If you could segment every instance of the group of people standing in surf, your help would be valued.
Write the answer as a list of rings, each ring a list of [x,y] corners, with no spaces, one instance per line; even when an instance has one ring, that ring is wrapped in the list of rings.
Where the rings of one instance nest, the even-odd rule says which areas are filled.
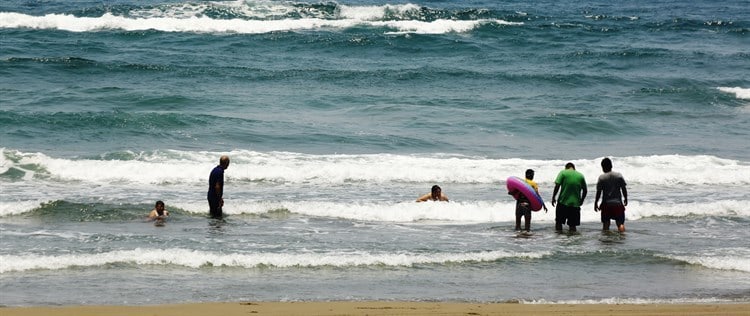
[[[555,229],[560,233],[563,229],[563,225],[568,225],[570,232],[577,232],[576,227],[580,225],[580,208],[588,193],[585,176],[576,170],[573,162],[568,162],[556,177],[551,203],[555,210]],[[619,172],[612,171],[612,161],[608,158],[602,158],[601,165],[603,173],[599,176],[596,187],[596,195],[594,205],[594,212],[601,212],[602,229],[608,232],[612,219],[616,224],[619,232],[625,232],[625,207],[628,203],[628,197],[625,180]],[[222,218],[224,180],[224,171],[229,167],[230,161],[228,156],[224,155],[219,158],[219,165],[213,168],[209,176],[209,185],[207,196],[209,207],[209,215],[213,218]],[[508,192],[516,197],[516,230],[529,232],[532,211],[529,202],[530,198],[516,192]],[[450,201],[438,185],[433,185],[431,192],[417,198],[416,202],[435,201]],[[155,220],[164,219],[170,214],[165,210],[163,201],[159,201],[149,215],[149,219]],[[538,186],[534,181],[534,170],[528,169],[525,173],[525,181],[538,193]],[[521,218],[524,218],[524,228],[521,227]],[[547,206],[542,204],[543,207],[547,213]]]
[[[580,208],[588,193],[585,177],[575,169],[575,165],[569,161],[563,170],[559,172],[555,180],[555,185],[551,201],[552,206],[555,207],[555,229],[560,233],[563,229],[563,225],[567,224],[570,232],[576,232],[581,218]],[[616,224],[619,232],[625,232],[625,207],[628,203],[628,197],[625,180],[621,173],[612,171],[612,161],[608,158],[602,158],[601,165],[603,173],[599,176],[596,186],[596,195],[594,203],[594,211],[601,213],[602,230],[609,231],[612,219]],[[521,194],[516,194],[516,224],[515,229],[521,231],[521,218],[525,217],[525,223],[523,231],[530,232],[531,209],[529,202],[530,197],[526,197]],[[524,180],[538,193],[538,186],[533,180],[535,172],[531,169],[527,169]],[[546,213],[547,208],[543,205]]]
[[[555,207],[555,229],[560,233],[563,229],[563,225],[568,225],[570,232],[576,232],[581,218],[580,208],[588,193],[585,177],[575,169],[575,165],[569,161],[563,170],[559,172],[555,180],[555,185],[551,201],[552,206]],[[601,212],[601,220],[604,231],[609,231],[612,219],[616,224],[619,232],[625,232],[625,207],[628,203],[628,196],[624,177],[618,172],[612,171],[612,162],[610,158],[602,158],[601,165],[603,173],[599,176],[596,187],[596,195],[594,205],[594,212]],[[527,197],[519,192],[508,192],[516,198],[516,219],[515,230],[529,232],[532,211],[529,201],[532,197]],[[433,201],[449,201],[448,197],[444,194],[438,185],[433,185],[431,192],[418,198],[416,202]],[[525,173],[525,180],[538,194],[538,186],[534,181],[534,170],[528,169]],[[524,228],[520,227],[522,217],[524,221]],[[547,206],[542,203],[543,209],[547,212]]]

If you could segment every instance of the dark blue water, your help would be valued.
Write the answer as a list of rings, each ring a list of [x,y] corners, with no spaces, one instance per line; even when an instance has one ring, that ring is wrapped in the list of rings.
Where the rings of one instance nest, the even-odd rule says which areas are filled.
[[[721,4],[635,1],[625,5],[602,2],[463,2],[446,5],[365,3],[199,2],[116,2],[105,5],[86,2],[37,3],[13,0],[2,6],[2,123],[5,148],[74,154],[125,150],[184,149],[225,150],[229,147],[314,153],[449,152],[511,157],[576,158],[576,148],[599,142],[591,154],[714,154],[725,157],[748,157],[748,152],[735,146],[747,137],[747,100],[718,88],[748,87],[747,35],[750,25],[745,1],[729,1]],[[459,21],[472,24],[465,31],[456,31]],[[264,31],[272,21],[277,31]],[[188,16],[203,20],[183,23]],[[337,22],[336,26],[316,26],[326,22]]]

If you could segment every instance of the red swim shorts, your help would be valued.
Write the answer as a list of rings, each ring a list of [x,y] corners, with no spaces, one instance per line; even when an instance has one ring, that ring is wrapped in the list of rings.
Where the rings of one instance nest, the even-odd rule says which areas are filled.
[[[625,215],[624,217],[625,208],[623,204],[617,203],[602,203],[600,208],[601,212],[601,218],[602,222],[611,220],[615,220],[618,224],[624,223]]]

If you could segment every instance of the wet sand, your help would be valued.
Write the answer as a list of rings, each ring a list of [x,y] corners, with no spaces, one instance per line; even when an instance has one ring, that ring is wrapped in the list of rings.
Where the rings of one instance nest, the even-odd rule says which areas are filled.
[[[144,306],[73,306],[51,307],[10,307],[0,308],[0,315],[5,316],[116,316],[120,315],[135,316],[163,316],[246,315],[637,315],[750,315],[750,303],[682,304],[541,304],[438,302],[389,302],[378,301],[374,302],[248,302],[177,304]]]

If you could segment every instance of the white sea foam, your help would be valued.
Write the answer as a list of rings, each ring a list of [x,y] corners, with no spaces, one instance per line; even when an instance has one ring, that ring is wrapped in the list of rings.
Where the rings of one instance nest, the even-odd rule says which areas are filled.
[[[675,217],[698,216],[736,216],[745,218],[750,217],[750,211],[746,206],[749,201],[725,200],[708,202],[674,203],[668,203],[634,202],[630,202],[626,211],[627,218],[630,220],[635,220],[652,217]]]
[[[30,211],[39,207],[41,203],[47,201],[7,201],[4,199],[0,201],[0,217],[5,216],[22,214]]]
[[[15,28],[54,29],[75,32],[94,32],[106,30],[140,31],[153,30],[168,32],[255,34],[274,32],[314,30],[327,29],[343,29],[355,27],[384,27],[395,29],[395,33],[441,34],[451,32],[466,32],[482,25],[494,23],[502,25],[513,25],[520,24],[499,20],[447,20],[423,21],[406,20],[390,21],[371,21],[369,16],[364,15],[366,19],[332,19],[310,18],[267,20],[225,19],[215,19],[205,16],[173,17],[152,17],[146,18],[117,16],[107,12],[100,17],[78,17],[67,14],[49,14],[42,16],[33,16],[25,14],[4,12],[0,14],[0,28]]]
[[[0,152],[2,152],[2,155],[0,155],[0,174],[3,174],[10,170],[10,168],[14,165],[13,161],[10,160],[6,157],[5,152],[6,154],[6,149],[4,148],[0,148]]]
[[[225,174],[227,181],[242,182],[263,182],[297,184],[317,184],[332,185],[350,183],[454,183],[502,185],[507,177],[520,175],[528,167],[536,170],[535,182],[549,186],[567,161],[560,160],[506,159],[495,159],[457,155],[404,155],[382,154],[356,155],[314,155],[284,152],[270,152],[266,153],[242,150],[229,152],[232,164]],[[117,183],[163,184],[180,183],[204,184],[207,172],[217,164],[216,159],[221,153],[168,151],[136,154],[134,160],[113,160],[54,158],[41,153],[23,153],[3,148],[3,155],[17,156],[18,162],[2,159],[2,169],[7,172],[11,168],[33,172],[42,176],[65,181],[78,181],[100,184]],[[615,170],[622,172],[629,184],[638,184],[662,186],[677,186],[682,185],[697,186],[730,185],[741,186],[750,184],[750,162],[701,155],[695,156],[663,155],[614,158]],[[601,171],[599,164],[601,158],[573,160],[577,168],[587,177],[589,184],[594,184]],[[37,166],[33,170],[28,166]]]
[[[448,203],[429,202],[425,203],[415,203],[411,200],[402,202],[316,201],[297,200],[291,201],[265,201],[261,198],[257,200],[233,199],[228,198],[223,213],[230,215],[261,215],[280,210],[303,216],[336,218],[367,221],[408,223],[413,222],[438,222],[471,224],[514,221],[515,202],[509,197],[498,195],[498,201],[456,201]],[[750,211],[746,206],[750,201],[718,201],[706,203],[656,203],[631,201],[627,208],[626,216],[629,221],[655,217],[671,217],[678,218],[692,216],[735,216],[750,219]],[[0,217],[23,214],[38,208],[49,200],[41,201],[0,201]],[[207,211],[207,201],[202,200],[186,200],[168,201],[168,208],[175,208],[194,215],[204,215]],[[582,206],[582,222],[596,222],[600,221],[599,214],[594,212],[591,201]],[[548,204],[550,212],[539,211],[534,213],[533,218],[534,223],[554,223],[554,209]],[[110,203],[120,203],[118,200]]]
[[[472,223],[481,222],[496,222],[514,220],[514,204],[511,199],[507,202],[463,202],[440,203],[435,202],[417,203],[411,201],[396,203],[354,203],[304,201],[284,202],[240,202],[224,208],[226,214],[262,214],[272,210],[283,209],[293,213],[307,216],[339,218],[370,221],[399,222],[435,221]],[[197,213],[205,213],[205,203],[198,203]]]
[[[399,15],[418,12],[420,8],[419,6],[412,4],[406,4],[404,5],[393,5],[371,6],[354,6],[342,5],[339,7],[340,15],[343,18],[359,20],[372,21],[380,20],[385,17],[387,12],[393,12]]]
[[[685,262],[690,264],[697,265],[712,269],[725,270],[733,270],[745,272],[750,272],[750,251],[744,247],[740,249],[730,249],[724,250],[725,254],[717,254],[713,253],[709,254],[689,255],[664,255],[664,257],[671,259]]]
[[[43,229],[29,232],[8,231],[4,231],[1,233],[5,236],[28,237],[43,237],[65,239],[80,241],[90,236],[90,233],[76,232],[62,232]]]
[[[719,87],[718,89],[723,92],[730,93],[734,93],[737,99],[738,98],[739,99],[750,100],[750,88],[732,87]]]
[[[225,198],[227,202],[224,211],[229,214],[260,214],[280,209],[303,215],[375,221],[409,222],[428,221],[473,222],[496,222],[513,220],[514,201],[504,192],[504,179],[527,168],[534,168],[542,196],[546,201],[551,196],[554,179],[566,160],[495,159],[457,155],[403,155],[383,154],[361,155],[316,155],[282,152],[259,152],[238,150],[229,152],[232,162],[226,173],[226,180],[232,188]],[[58,200],[76,203],[138,204],[153,197],[144,194],[167,196],[169,206],[198,214],[206,213],[205,188],[207,175],[221,153],[172,150],[122,155],[130,160],[110,160],[83,158],[54,158],[41,153],[27,153],[3,149],[0,165],[6,174],[13,169],[13,177],[0,178],[3,189],[0,193],[0,216],[17,215],[36,209],[43,203]],[[664,155],[614,158],[616,169],[624,174],[632,191],[626,213],[629,221],[652,217],[719,216],[750,217],[750,211],[745,206],[750,198],[744,189],[750,182],[750,165],[746,162],[709,156]],[[445,188],[458,187],[450,192],[452,203],[413,203],[414,196],[404,197],[402,193],[385,190],[362,201],[347,191],[373,187],[411,186],[422,183],[441,183]],[[589,181],[589,197],[583,207],[583,222],[597,222],[599,214],[593,212],[594,183],[601,172],[598,158],[573,161]],[[307,188],[302,195],[296,193],[303,187],[319,189],[322,195],[335,194],[335,199],[319,198]],[[553,213],[536,212],[534,222],[554,221]],[[489,188],[486,192],[466,198],[474,192],[456,192],[461,186],[473,190],[478,187]],[[721,198],[705,200],[706,195]],[[668,197],[671,203],[659,202]]]
[[[250,253],[244,254],[236,253],[226,254],[184,249],[138,249],[115,251],[93,254],[37,255],[0,255],[0,273],[41,269],[54,270],[75,267],[93,267],[116,263],[128,263],[140,265],[176,265],[194,268],[217,266],[255,268],[260,266],[287,267],[301,266],[306,267],[335,266],[339,267],[376,265],[397,266],[409,266],[417,264],[438,264],[452,262],[491,261],[507,258],[540,258],[550,253],[544,252],[523,253],[506,251],[488,251],[484,252],[429,254],[409,253],[332,252],[324,253]]]
[[[310,201],[276,202],[233,200],[225,206],[224,212],[229,215],[252,214],[261,214],[281,209],[297,214],[306,216],[340,218],[357,220],[395,222],[443,221],[454,223],[476,223],[514,221],[515,202],[511,199],[499,197],[497,201],[475,201],[442,203],[432,202],[426,203],[402,202],[398,203],[320,202]],[[750,211],[745,207],[749,201],[720,201],[708,203],[674,203],[670,204],[646,203],[636,201],[629,204],[626,213],[627,220],[637,220],[653,217],[722,216],[750,217]],[[206,211],[205,200],[186,203],[177,202],[173,205],[197,214],[204,214]],[[591,201],[582,206],[581,218],[582,222],[600,222],[600,214],[593,211],[593,205]],[[548,204],[549,212],[540,211],[533,214],[533,221],[539,223],[555,223],[554,208]]]

